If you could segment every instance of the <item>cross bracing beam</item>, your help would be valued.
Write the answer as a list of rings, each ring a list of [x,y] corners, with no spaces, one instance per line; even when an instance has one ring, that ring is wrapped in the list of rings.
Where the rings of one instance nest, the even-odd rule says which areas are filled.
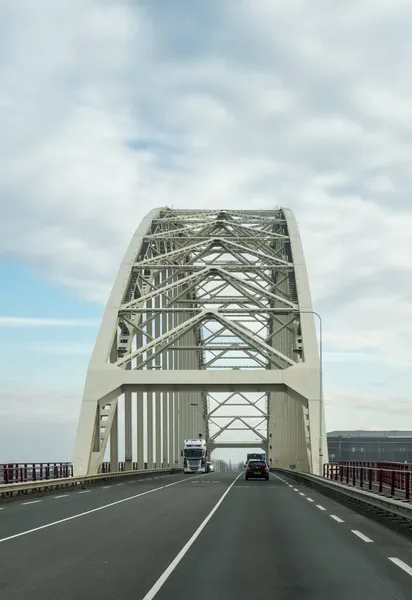
[[[220,449],[225,449],[246,448],[244,449],[251,448],[261,448],[262,445],[259,439],[255,441],[231,442],[213,442],[210,444],[211,450]]]
[[[238,418],[238,415],[216,415],[212,418],[215,419],[219,419]],[[242,419],[260,419],[263,417],[259,416],[250,414],[251,415],[243,415]],[[209,414],[209,418],[211,418],[210,416],[210,412]]]
[[[143,221],[133,237],[122,263],[106,308],[88,370],[75,446],[74,469],[77,474],[97,472],[108,448],[117,460],[121,442],[120,421],[124,419],[125,464],[156,466],[180,463],[183,438],[204,435],[210,448],[227,443],[233,447],[249,447],[250,440],[242,439],[243,431],[260,439],[253,445],[262,444],[278,465],[298,462],[302,470],[316,471],[317,451],[321,405],[318,392],[319,370],[316,335],[303,253],[295,220],[289,209],[257,211],[215,210],[178,210],[163,208],[151,212]],[[237,441],[224,440],[226,434],[236,431]],[[136,415],[137,431],[132,433],[132,412]],[[224,412],[230,411],[231,427]],[[223,399],[213,398],[214,393],[223,394]]]

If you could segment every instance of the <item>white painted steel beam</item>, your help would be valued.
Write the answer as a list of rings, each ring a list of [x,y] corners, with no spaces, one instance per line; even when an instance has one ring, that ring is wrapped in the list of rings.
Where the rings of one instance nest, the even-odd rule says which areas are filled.
[[[300,470],[316,472],[319,459],[319,446],[324,442],[323,455],[327,459],[326,436],[320,444],[323,415],[319,356],[309,287],[301,242],[294,215],[287,209],[257,211],[215,210],[179,210],[160,208],[148,214],[135,233],[120,267],[103,318],[89,366],[80,414],[73,461],[75,475],[96,473],[110,447],[112,469],[119,458],[131,469],[134,452],[139,468],[179,463],[183,438],[204,435],[210,449],[218,447],[264,447],[273,465],[282,466],[297,464]],[[118,422],[118,403],[121,396],[125,404],[124,448],[119,447]],[[136,436],[132,430],[133,398],[136,406]],[[224,437],[236,430],[237,440]],[[241,439],[243,430],[249,433],[249,438]],[[231,427],[223,421],[234,420]]]

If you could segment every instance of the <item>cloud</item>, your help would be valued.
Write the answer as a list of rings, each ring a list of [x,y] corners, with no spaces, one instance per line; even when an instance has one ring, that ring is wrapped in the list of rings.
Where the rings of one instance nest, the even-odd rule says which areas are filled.
[[[18,420],[28,418],[35,420],[51,417],[61,420],[71,420],[77,417],[76,412],[73,416],[73,406],[80,401],[81,395],[81,390],[38,387],[28,387],[20,385],[14,382],[6,382],[1,384],[0,389],[0,414],[3,420],[5,417]]]
[[[59,356],[84,356],[89,358],[91,356],[93,349],[93,343],[88,343],[48,342],[36,342],[27,344],[34,352],[42,354],[50,355],[54,357]]]
[[[401,414],[410,412],[411,403],[410,399],[402,397],[375,394],[362,394],[360,395],[354,392],[348,393],[333,394],[329,401],[330,406],[343,406],[347,409],[356,410],[373,411],[377,410],[392,413],[399,413]]]
[[[382,362],[382,359],[373,354],[369,354],[366,352],[325,352],[323,356],[324,356],[324,362],[335,362],[339,363],[352,362],[359,362],[359,360],[372,363],[377,363]]]
[[[99,325],[99,321],[91,319],[67,319],[45,318],[14,317],[0,316],[0,327],[30,327],[28,328],[40,327],[95,327]]]
[[[409,421],[412,402],[410,397],[375,393],[371,394],[349,392],[335,393],[329,393],[327,404],[327,431],[351,429],[380,430],[403,430],[409,427],[404,425]]]
[[[186,2],[175,1],[172,9],[161,2],[75,0],[43,0],[33,5],[8,4],[0,23],[0,67],[3,74],[0,159],[1,192],[0,256],[19,260],[90,301],[104,303],[134,229],[147,211],[156,206],[231,208],[289,206],[295,211],[303,240],[315,306],[323,316],[327,360],[357,359],[384,369],[386,364],[409,370],[412,347],[412,255],[410,251],[412,170],[411,118],[412,84],[408,77],[412,46],[412,5],[405,0],[353,0],[328,8],[299,0],[279,4],[268,0],[195,3],[188,11]],[[349,391],[352,381],[345,374],[344,384]]]
[[[0,463],[15,462],[70,461],[72,456],[78,416],[80,408],[81,390],[39,387],[18,385],[14,382],[5,382],[0,385]]]

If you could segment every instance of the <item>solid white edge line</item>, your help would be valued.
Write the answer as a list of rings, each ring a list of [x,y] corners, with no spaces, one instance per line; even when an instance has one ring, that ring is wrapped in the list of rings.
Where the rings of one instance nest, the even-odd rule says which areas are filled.
[[[365,542],[370,543],[374,541],[360,532],[361,531],[356,530],[352,530],[350,531]]]
[[[0,539],[0,543],[1,543],[32,533],[66,522],[97,512],[102,510],[137,498],[178,484],[187,481],[187,478],[175,482],[137,494],[133,496],[116,501],[72,516],[56,521],[28,530]],[[32,502],[41,502],[39,500]]]
[[[165,570],[152,587],[143,598],[142,600],[152,600],[165,583],[168,578],[180,562],[217,510],[225,498],[236,482],[244,473],[240,473],[231,484],[218,501],[188,541]]]
[[[337,516],[335,515],[330,515],[331,518],[335,520],[335,521],[339,523],[343,523],[345,521],[343,520]]]
[[[30,501],[22,503],[20,504],[23,505],[27,505],[41,502],[41,500],[33,500],[35,501]]]
[[[406,563],[399,559],[395,557],[388,557],[388,559],[411,576],[412,576],[412,567],[411,567]]]
[[[316,505],[316,507],[320,510],[324,511],[327,509],[321,505]]]

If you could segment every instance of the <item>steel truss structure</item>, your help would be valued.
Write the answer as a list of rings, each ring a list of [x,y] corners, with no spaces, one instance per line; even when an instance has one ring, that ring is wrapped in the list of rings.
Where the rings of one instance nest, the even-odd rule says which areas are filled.
[[[316,472],[320,453],[327,459],[326,441],[320,434],[323,419],[318,348],[304,255],[295,218],[289,209],[263,210],[179,210],[161,208],[149,212],[135,233],[122,263],[106,308],[88,370],[79,421],[73,463],[75,476],[97,472],[108,449],[114,470],[119,459],[119,413],[121,398],[124,415],[124,458],[128,469],[137,461],[138,468],[179,464],[184,439],[204,435],[209,451],[224,447],[260,447],[266,450],[273,466],[288,466],[293,463],[301,470]]]

